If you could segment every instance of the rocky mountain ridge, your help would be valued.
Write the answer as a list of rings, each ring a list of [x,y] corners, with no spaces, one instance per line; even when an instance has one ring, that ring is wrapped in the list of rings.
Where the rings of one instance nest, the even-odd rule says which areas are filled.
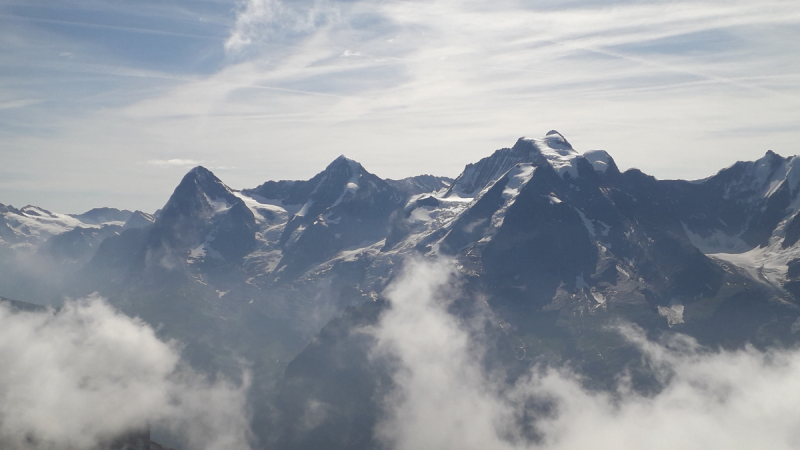
[[[78,296],[98,291],[122,310],[159,326],[162,334],[187,342],[186,353],[193,364],[210,371],[235,372],[237,358],[254,364],[254,428],[267,448],[371,448],[374,419],[376,390],[386,388],[387,369],[369,365],[370,339],[354,336],[352,330],[373,324],[390,305],[382,295],[408,257],[454,260],[462,279],[463,293],[451,313],[465,319],[479,310],[493,318],[485,333],[496,339],[496,361],[515,374],[534,364],[571,364],[600,387],[613,381],[619,367],[636,361],[636,351],[612,337],[607,326],[617,320],[631,321],[651,333],[683,332],[711,346],[737,347],[749,342],[762,347],[795,343],[800,326],[800,178],[794,157],[784,158],[770,151],[756,162],[739,162],[702,181],[658,180],[635,169],[621,172],[610,155],[601,149],[579,153],[559,132],[552,131],[542,138],[524,139],[466,167],[456,179],[426,175],[399,180],[384,180],[342,155],[308,181],[268,181],[252,189],[234,190],[202,166],[188,172],[157,216],[101,209],[78,216],[57,215],[31,206],[19,210],[3,206],[0,227],[5,262],[21,252],[36,252],[42,258],[71,262],[67,294]],[[332,413],[313,430],[297,434],[292,424],[303,419],[310,401],[323,401]],[[364,381],[357,387],[347,383],[353,377]],[[648,387],[646,374],[636,381]]]

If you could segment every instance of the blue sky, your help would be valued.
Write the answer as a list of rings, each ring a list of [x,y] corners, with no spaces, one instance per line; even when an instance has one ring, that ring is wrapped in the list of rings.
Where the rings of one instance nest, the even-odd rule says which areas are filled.
[[[464,166],[523,136],[538,136],[557,128],[579,150],[608,149],[621,168],[637,167],[660,178],[703,178],[738,160],[754,160],[770,149],[784,155],[797,154],[800,131],[800,5],[793,1],[557,1],[197,0],[0,0],[0,204],[34,204],[62,212],[79,212],[100,205],[152,211],[162,206],[184,173],[194,165],[203,164],[234,188],[253,187],[269,179],[308,179],[341,153],[355,159],[378,176],[396,178],[426,173],[456,176]]]

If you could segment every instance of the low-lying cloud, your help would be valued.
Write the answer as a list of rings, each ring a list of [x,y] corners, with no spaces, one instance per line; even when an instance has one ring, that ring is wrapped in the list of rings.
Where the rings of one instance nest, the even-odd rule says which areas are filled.
[[[393,378],[398,388],[388,401],[387,417],[376,430],[379,437],[393,449],[575,449],[580,448],[607,449],[787,449],[800,447],[800,352],[785,350],[762,352],[752,348],[736,351],[714,351],[701,347],[692,338],[676,334],[661,343],[648,340],[642,331],[633,325],[619,326],[619,332],[639,347],[664,388],[659,393],[648,396],[632,391],[622,375],[616,392],[595,392],[584,389],[578,376],[566,370],[538,368],[510,387],[483,370],[479,361],[484,351],[460,322],[446,311],[448,301],[454,297],[457,278],[452,265],[420,261],[408,264],[402,276],[387,293],[392,305],[374,332],[379,343],[377,351],[393,354],[401,363]]]
[[[0,448],[36,449],[55,448],[86,449],[150,425],[166,430],[188,449],[248,449],[250,436],[248,408],[246,398],[250,376],[245,372],[242,383],[237,384],[219,377],[213,382],[181,362],[178,343],[159,341],[153,329],[139,319],[133,319],[115,310],[97,296],[88,299],[68,302],[58,311],[20,312],[0,302]]]

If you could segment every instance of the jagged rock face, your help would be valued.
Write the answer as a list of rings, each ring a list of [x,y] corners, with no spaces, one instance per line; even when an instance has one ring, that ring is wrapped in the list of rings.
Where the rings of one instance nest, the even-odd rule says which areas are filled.
[[[185,264],[187,254],[194,249],[230,263],[236,262],[255,249],[255,218],[251,210],[233,192],[208,170],[198,166],[185,176],[161,212],[149,232],[143,256],[145,266],[159,266],[169,269]]]
[[[370,177],[370,181],[386,184],[384,181],[367,172],[361,165],[341,155],[336,159],[324,170],[307,181],[269,181],[253,189],[246,189],[241,192],[247,195],[260,197],[267,200],[278,200],[285,206],[309,206],[297,217],[316,216],[322,213],[326,209],[343,200],[342,196],[348,193],[353,193],[362,187],[356,182],[362,177]],[[348,183],[356,183],[356,187],[348,187]]]
[[[163,239],[174,247],[186,247],[197,244],[205,237],[205,226],[207,221],[212,218],[219,209],[228,208],[239,200],[230,191],[225,185],[210,172],[202,167],[198,167],[189,172],[177,187],[167,203],[162,210],[156,225],[157,229],[164,230]]]
[[[244,194],[255,197],[256,196],[266,199],[274,199],[279,200],[285,205],[302,205],[309,199],[312,193],[323,177],[323,172],[307,181],[281,180],[282,181],[268,181],[255,188],[241,190]]]
[[[506,148],[495,151],[490,157],[484,158],[474,164],[468,164],[463,171],[452,184],[446,195],[455,195],[465,197],[472,197],[478,195],[483,188],[501,177],[519,163],[532,163],[536,166],[548,164],[559,170],[576,157],[581,157],[561,134],[552,130],[544,139],[532,139],[520,138],[512,148]]]
[[[781,221],[796,212],[800,204],[797,195],[800,190],[800,167],[795,167],[795,157],[783,158],[770,151],[762,158],[753,162],[739,162],[711,177],[697,182],[690,182],[681,180],[660,182],[675,201],[677,213],[690,232],[706,240],[707,245],[717,245],[719,251],[740,251],[767,245],[771,236]],[[786,247],[793,245],[799,236],[796,225],[787,229]],[[718,239],[715,244],[713,238],[715,234],[730,237],[726,240]]]
[[[684,231],[669,197],[660,187],[655,179],[638,171],[632,170],[622,174],[610,185],[609,197],[624,219],[623,227],[608,233],[613,237],[609,242],[610,251],[618,254],[621,261],[629,262],[623,266],[633,270],[634,277],[640,277],[648,285],[642,293],[657,304],[665,304],[671,301],[690,302],[699,297],[707,297],[717,294],[722,280],[722,270],[691,244]]]
[[[430,175],[419,175],[421,176],[410,177],[399,180],[393,180],[387,179],[386,182],[397,189],[404,192],[409,195],[418,195],[428,193],[434,193],[449,187],[453,183],[453,179],[446,177],[442,177]]]
[[[563,180],[548,166],[539,166],[534,172],[529,182],[520,189],[515,202],[509,207],[495,235],[483,250],[482,259],[484,271],[492,277],[512,280],[524,277],[525,283],[535,286],[543,283],[556,284],[552,287],[553,295],[560,282],[572,283],[578,275],[588,278],[594,271],[599,254],[577,209],[569,203],[569,191]]]
[[[504,148],[496,151],[489,157],[485,158],[474,164],[467,165],[464,171],[455,180],[451,187],[448,191],[448,195],[458,194],[460,193],[465,196],[470,196],[479,193],[481,189],[491,182],[497,179],[517,164],[522,163],[532,163],[534,158],[531,154],[532,147],[520,145],[516,145],[512,148]]]
[[[269,182],[251,190],[244,190],[243,194],[250,195],[257,199],[279,203],[284,207],[295,207],[296,212],[290,217],[281,234],[278,244],[284,251],[278,266],[281,277],[294,278],[313,265],[324,261],[343,249],[367,242],[371,243],[381,240],[387,235],[389,227],[388,222],[392,214],[403,207],[409,194],[368,172],[359,164],[342,156],[333,161],[326,169],[308,181],[283,182]]]
[[[431,235],[420,245],[423,252],[439,251],[459,256],[465,266],[475,273],[488,277],[497,286],[509,286],[524,294],[513,294],[541,305],[548,304],[561,289],[574,294],[588,295],[588,290],[617,292],[617,283],[625,283],[625,299],[609,297],[613,301],[663,304],[680,299],[709,294],[719,288],[721,270],[694,247],[686,236],[671,199],[654,179],[634,170],[621,174],[608,154],[598,151],[580,155],[558,134],[554,133],[542,140],[519,139],[515,149],[527,148],[530,163],[520,163],[486,186],[472,203],[445,232]],[[483,167],[500,167],[508,161],[508,154],[497,153],[483,161]]]
[[[126,229],[135,228],[140,228],[145,227],[151,225],[155,222],[155,218],[153,215],[142,212],[137,210],[138,211],[133,212],[129,218],[125,223],[123,227]]]

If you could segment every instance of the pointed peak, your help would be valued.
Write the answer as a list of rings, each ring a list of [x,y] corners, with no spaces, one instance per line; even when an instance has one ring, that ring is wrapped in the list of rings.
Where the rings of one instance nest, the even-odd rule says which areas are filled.
[[[344,162],[358,164],[357,162],[347,157],[343,154],[342,154],[332,161],[330,165],[337,164],[346,163]]]
[[[777,167],[789,158],[784,158],[779,155],[772,150],[768,150],[763,157],[759,158],[756,162],[758,164],[765,164],[771,167]]]
[[[197,166],[189,171],[183,178],[176,189],[176,192],[198,190],[214,198],[233,195],[231,189],[225,184],[209,170],[202,166]]]
[[[220,179],[214,175],[214,173],[202,166],[196,166],[189,171],[182,179],[181,184],[188,182],[205,184],[208,183],[222,183]]]
[[[562,134],[554,130],[550,130],[543,139],[547,146],[553,149],[574,151],[571,145]]]
[[[326,171],[336,170],[340,170],[340,168],[349,168],[352,174],[360,170],[364,170],[362,165],[356,161],[349,158],[342,154],[334,160],[326,167]]]
[[[190,174],[202,176],[207,176],[209,175],[214,176],[212,172],[201,165],[198,165],[190,170],[187,174],[188,175]]]
[[[129,219],[124,223],[124,228],[139,228],[147,226],[152,224],[156,221],[155,216],[141,211],[136,209],[131,215]]]

